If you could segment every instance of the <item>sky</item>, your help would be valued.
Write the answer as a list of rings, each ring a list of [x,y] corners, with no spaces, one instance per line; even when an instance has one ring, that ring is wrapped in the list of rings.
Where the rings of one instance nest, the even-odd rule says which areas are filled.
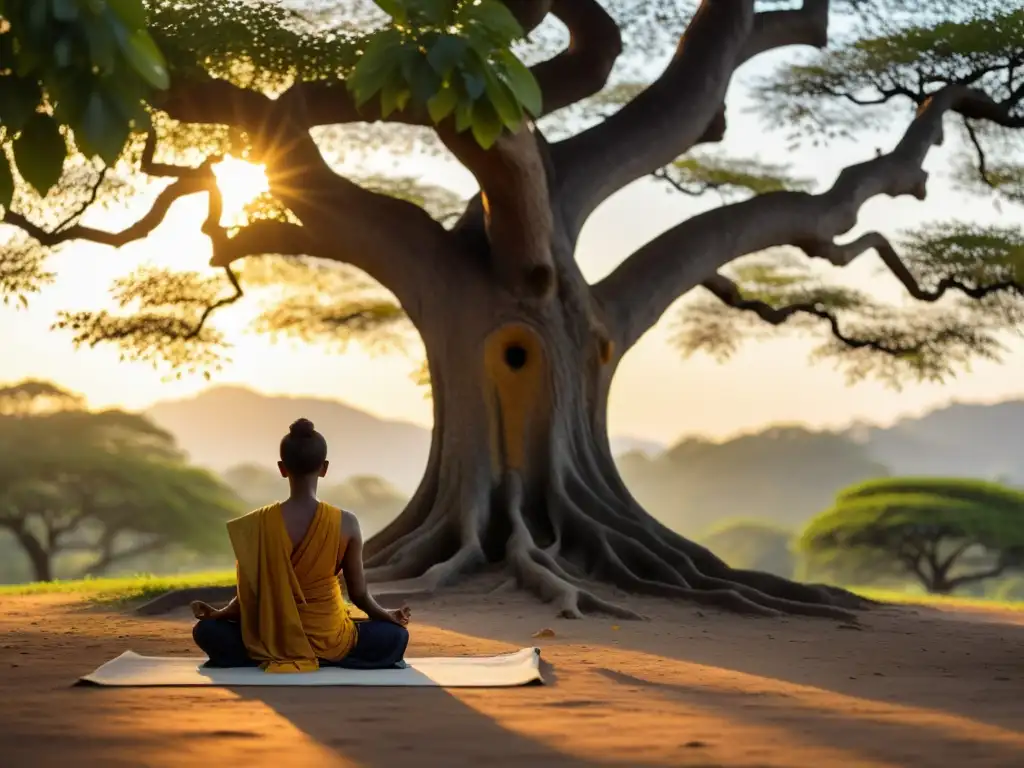
[[[13,382],[27,377],[46,379],[83,394],[92,406],[141,409],[156,401],[189,396],[213,384],[241,384],[266,393],[334,398],[377,415],[430,425],[431,405],[412,378],[420,360],[403,355],[373,355],[355,345],[340,353],[298,342],[272,343],[245,330],[255,310],[253,304],[227,310],[217,320],[232,342],[231,363],[210,382],[195,376],[172,381],[146,364],[120,362],[115,347],[74,350],[66,333],[50,329],[57,310],[107,307],[110,281],[142,264],[174,265],[183,269],[205,269],[210,247],[199,231],[203,200],[193,198],[179,201],[163,224],[146,240],[118,251],[90,244],[72,244],[56,254],[49,265],[59,275],[55,284],[31,299],[29,309],[0,308],[0,343],[4,351],[0,381]],[[799,338],[751,342],[724,366],[700,355],[686,360],[670,345],[674,308],[625,357],[612,389],[609,418],[612,433],[668,443],[690,434],[720,438],[778,423],[801,423],[815,427],[840,427],[855,421],[888,424],[901,416],[918,414],[952,401],[988,402],[1024,396],[1024,345],[1014,339],[1002,364],[982,363],[947,384],[910,385],[898,392],[874,381],[848,386],[842,373],[807,360],[812,344]],[[595,213],[582,234],[577,254],[586,277],[598,280],[642,244],[690,215],[720,203],[714,196],[696,200],[668,193],[660,183],[643,179],[609,200]],[[741,86],[730,95],[728,135],[722,149],[736,155],[791,165],[794,173],[829,185],[841,167],[874,156],[876,146],[890,148],[897,133],[827,148],[791,150],[785,135],[766,132],[760,120],[746,111],[746,93]],[[965,196],[941,177],[958,148],[953,141],[931,154],[926,168],[934,171],[927,201],[878,199],[868,203],[852,236],[871,228],[892,235],[923,221],[953,217],[982,221],[1019,220],[1019,212],[1005,206],[1001,214],[989,200]],[[896,296],[895,281],[879,272],[880,262],[871,254],[843,271],[849,284]],[[434,160],[418,164],[425,178],[468,192],[473,182],[460,167]],[[142,207],[103,216],[102,225],[114,229],[146,210]],[[226,182],[229,208],[240,187],[251,186],[251,174],[237,174]]]

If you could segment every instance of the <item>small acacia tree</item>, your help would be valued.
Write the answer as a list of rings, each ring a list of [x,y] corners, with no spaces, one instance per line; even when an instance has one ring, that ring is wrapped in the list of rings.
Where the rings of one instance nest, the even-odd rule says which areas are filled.
[[[981,481],[928,478],[891,478],[861,484],[839,494],[835,506],[810,522],[799,539],[799,547],[812,564],[825,562],[829,568],[841,572],[910,577],[919,581],[930,593],[947,594],[964,585],[998,577],[1011,567],[1020,567],[1024,550],[1024,493]]]
[[[140,416],[119,411],[90,412],[83,409],[80,399],[44,382],[28,382],[0,389],[0,529],[9,532],[28,557],[35,579],[46,582],[54,578],[54,560],[63,554],[80,553],[87,557],[84,574],[98,574],[117,564],[179,545],[204,553],[224,551],[222,523],[242,510],[237,497],[209,473],[186,465],[171,436]]]
[[[821,353],[838,357],[855,374],[940,378],[975,355],[996,356],[1001,331],[1019,322],[1022,242],[1018,233],[943,224],[906,236],[902,254],[879,232],[840,242],[867,201],[879,195],[925,197],[924,157],[942,138],[944,120],[957,116],[978,147],[1002,147],[1000,131],[1024,126],[1023,12],[981,0],[956,3],[805,0],[798,9],[756,0],[703,0],[696,9],[668,0],[399,0],[335,3],[299,13],[270,2],[151,0],[149,28],[170,65],[171,86],[152,97],[152,128],[136,133],[119,167],[169,181],[144,217],[120,233],[80,223],[82,209],[116,190],[118,176],[76,153],[57,192],[40,202],[20,183],[4,219],[31,239],[7,258],[2,282],[10,293],[30,291],[47,278],[36,249],[82,239],[118,247],[150,233],[180,196],[204,193],[210,204],[204,228],[223,276],[142,271],[115,286],[126,313],[67,313],[58,322],[84,344],[114,339],[137,357],[161,356],[175,365],[211,365],[222,338],[208,319],[249,287],[271,286],[280,304],[263,316],[262,327],[321,339],[411,321],[426,347],[434,410],[433,440],[424,479],[404,512],[366,547],[371,578],[400,591],[434,590],[488,563],[503,563],[513,579],[574,617],[587,609],[637,615],[598,597],[585,585],[595,578],[635,592],[676,597],[766,615],[789,612],[846,617],[861,602],[847,593],[729,567],[705,548],[656,522],[637,504],[617,474],[605,424],[609,386],[622,357],[679,297],[701,287],[683,318],[679,339],[685,350],[731,351],[745,320],[828,331]],[[828,49],[773,73],[757,91],[767,115],[824,134],[916,109],[897,145],[843,171],[828,189],[816,193],[774,164],[716,157],[705,149],[726,135],[725,99],[737,69],[762,54],[782,48]],[[713,189],[747,198],[692,217],[647,243],[597,284],[587,284],[575,258],[580,231],[600,203],[650,173],[689,193]],[[410,139],[457,159],[476,177],[481,191],[449,222],[450,196],[429,197],[417,186],[346,178],[325,158],[335,146],[377,146],[387,138],[408,149]],[[841,268],[873,250],[913,297],[930,308],[907,310],[823,280],[808,262]],[[225,222],[214,168],[227,151],[265,165],[270,191],[238,221]],[[1016,165],[978,154],[985,180],[1012,195],[1021,176]],[[648,58],[668,39],[675,48],[666,67],[651,80],[623,48]],[[398,299],[356,291],[342,263],[362,270]],[[841,15],[845,31],[829,37],[829,21]],[[270,252],[286,260],[252,260]],[[866,110],[852,122],[847,107]]]

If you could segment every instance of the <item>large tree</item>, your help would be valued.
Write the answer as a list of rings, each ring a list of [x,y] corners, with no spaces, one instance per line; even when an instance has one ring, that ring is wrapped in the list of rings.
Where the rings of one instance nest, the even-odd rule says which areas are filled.
[[[112,567],[178,546],[206,554],[226,551],[222,523],[241,512],[240,500],[222,483],[206,471],[186,465],[171,436],[141,416],[114,410],[95,412],[85,410],[80,399],[46,382],[28,382],[0,388],[0,530],[9,533],[27,556],[35,580],[48,581],[55,577],[55,561],[74,553],[84,561],[84,571],[74,575],[96,575]]]
[[[657,522],[637,504],[616,472],[605,424],[609,386],[624,355],[678,298],[698,288],[710,298],[691,302],[679,339],[685,348],[729,352],[743,318],[802,327],[813,321],[831,334],[820,352],[837,356],[857,376],[876,363],[883,374],[939,378],[976,355],[997,355],[1001,331],[1015,326],[1021,311],[1020,234],[941,224],[906,237],[901,249],[875,231],[843,243],[865,202],[878,196],[926,196],[924,160],[955,116],[981,148],[1004,147],[1000,130],[1022,126],[1024,12],[981,0],[951,3],[804,0],[800,7],[750,0],[703,0],[691,17],[684,3],[581,0],[387,0],[341,3],[307,9],[266,3],[152,0],[149,27],[171,66],[171,87],[153,97],[153,127],[131,144],[124,164],[168,181],[143,219],[119,233],[79,223],[79,210],[116,187],[92,160],[70,161],[64,177],[92,178],[60,212],[20,190],[5,219],[46,248],[79,239],[119,246],[146,236],[182,195],[207,194],[213,262],[228,278],[144,271],[116,286],[126,313],[73,313],[60,320],[84,344],[115,338],[136,356],[162,355],[175,364],[210,364],[219,336],[207,319],[240,296],[246,281],[283,301],[262,319],[264,328],[336,337],[398,321],[393,303],[353,290],[342,264],[357,268],[390,291],[425,344],[434,406],[433,442],[424,478],[405,511],[366,548],[373,580],[401,591],[433,590],[489,563],[504,563],[511,577],[571,617],[592,609],[635,617],[631,609],[602,600],[586,585],[596,578],[633,592],[674,597],[766,615],[790,612],[845,617],[860,601],[845,592],[728,567],[711,552]],[[915,110],[896,145],[844,170],[830,187],[816,193],[772,164],[716,157],[706,149],[726,136],[726,97],[738,68],[765,53],[792,46],[823,51],[778,70],[758,90],[768,115],[812,132],[867,124],[866,116],[851,121],[847,106],[898,119],[908,105]],[[712,189],[743,198],[685,220],[648,243],[596,284],[587,284],[575,258],[580,231],[602,201],[650,173],[688,192]],[[358,140],[371,147],[385,140],[436,148],[463,163],[481,189],[456,216],[414,186],[384,189],[377,178],[356,184],[327,159]],[[873,250],[923,309],[889,306],[859,291],[826,282],[807,263],[842,267]],[[270,189],[241,221],[224,223],[214,167],[227,151],[265,164]],[[28,248],[2,277],[11,291],[28,291],[47,276]],[[1014,193],[1018,167],[983,154],[985,179]],[[669,63],[653,79],[637,61],[656,52],[668,29],[674,39]],[[514,50],[533,64],[527,73],[508,46],[526,34],[534,43]]]
[[[946,478],[887,478],[857,485],[839,494],[833,507],[811,520],[797,542],[812,567],[827,567],[834,572],[881,578],[895,576],[917,580],[929,593],[948,594],[959,588],[996,578],[1021,565],[1024,551],[1024,493],[983,481]]]

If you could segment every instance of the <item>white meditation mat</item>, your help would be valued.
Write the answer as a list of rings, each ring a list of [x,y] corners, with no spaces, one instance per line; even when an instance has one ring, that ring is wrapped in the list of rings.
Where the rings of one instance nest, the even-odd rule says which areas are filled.
[[[128,651],[81,678],[79,683],[118,687],[185,686],[329,686],[474,687],[512,687],[544,682],[540,670],[540,649],[527,647],[513,653],[482,657],[450,657],[408,658],[406,669],[354,670],[326,667],[314,672],[302,673],[267,673],[258,668],[238,668],[218,669],[201,667],[206,659],[198,657],[147,657]]]

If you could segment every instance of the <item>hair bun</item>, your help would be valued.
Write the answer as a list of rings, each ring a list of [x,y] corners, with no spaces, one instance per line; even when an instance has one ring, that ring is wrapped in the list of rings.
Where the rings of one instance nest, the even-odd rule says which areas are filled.
[[[290,424],[290,434],[299,437],[308,437],[313,435],[315,431],[313,422],[305,418],[301,418]]]

